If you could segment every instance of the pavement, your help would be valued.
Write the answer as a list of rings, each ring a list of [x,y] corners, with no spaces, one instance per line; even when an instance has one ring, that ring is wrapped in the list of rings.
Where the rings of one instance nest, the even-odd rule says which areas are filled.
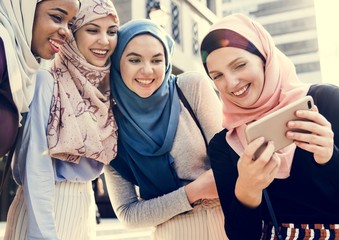
[[[120,222],[115,218],[102,218],[100,224],[97,224],[97,236],[96,240],[151,240],[151,236],[152,228],[129,229],[124,228]],[[3,240],[5,230],[6,222],[0,222],[0,240]]]

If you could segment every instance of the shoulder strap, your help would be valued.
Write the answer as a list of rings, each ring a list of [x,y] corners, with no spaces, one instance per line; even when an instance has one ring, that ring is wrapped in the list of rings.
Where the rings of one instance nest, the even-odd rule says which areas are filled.
[[[207,149],[207,147],[208,143],[204,133],[200,124],[189,103],[183,93],[179,87],[177,83],[177,76],[175,79],[175,82],[179,98],[182,102],[185,107],[189,112],[199,129],[204,139],[204,141]]]
[[[280,230],[277,219],[272,206],[267,190],[268,189],[264,189],[263,192],[269,212],[270,216],[271,216],[271,220],[272,220],[276,236],[278,240],[282,240],[283,238],[280,232]]]

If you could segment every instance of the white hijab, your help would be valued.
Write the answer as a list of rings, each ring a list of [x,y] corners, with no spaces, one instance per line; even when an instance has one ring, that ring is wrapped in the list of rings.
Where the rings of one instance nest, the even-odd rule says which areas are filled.
[[[35,85],[35,76],[39,66],[38,62],[31,51],[32,32],[33,28],[34,16],[37,3],[43,0],[0,0],[0,35],[4,44],[10,86],[11,88],[12,96],[17,108],[20,113],[27,112],[33,97]],[[19,121],[18,125],[20,125],[21,118],[21,114],[19,114]]]

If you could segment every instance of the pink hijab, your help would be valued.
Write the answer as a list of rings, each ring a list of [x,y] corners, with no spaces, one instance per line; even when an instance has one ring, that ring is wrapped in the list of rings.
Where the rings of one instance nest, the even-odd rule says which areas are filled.
[[[221,98],[223,106],[223,125],[228,131],[226,135],[226,140],[238,155],[242,154],[247,143],[244,132],[246,125],[268,114],[277,110],[306,95],[309,89],[310,85],[301,83],[298,78],[293,63],[276,47],[270,34],[264,29],[262,25],[241,14],[234,14],[220,20],[212,26],[204,40],[215,30],[222,29],[226,29],[234,31],[250,42],[259,52],[257,55],[262,55],[266,61],[265,66],[265,82],[262,94],[256,103],[249,109],[242,108],[232,103],[221,93]],[[281,160],[281,166],[277,178],[286,178],[289,176],[293,158],[296,147],[294,143],[276,153]],[[202,46],[202,53],[203,61],[205,61],[209,53],[217,48],[212,49],[208,52],[205,52]],[[233,36],[228,36],[224,33],[223,40]],[[228,39],[231,42],[236,39]],[[234,46],[242,48],[242,46]]]
[[[51,105],[50,115],[48,129],[48,139],[50,155],[61,160],[78,163],[81,157],[92,158],[107,165],[116,155],[117,149],[117,126],[110,105],[110,94],[109,81],[104,81],[109,73],[110,63],[103,67],[99,67],[89,64],[78,49],[75,39],[73,37],[62,47],[52,63],[52,73],[55,79],[54,94]],[[115,16],[115,22],[118,26],[119,20],[115,8],[110,0],[88,0],[81,2],[81,7],[74,24],[73,33],[81,27],[91,21],[110,15]]]

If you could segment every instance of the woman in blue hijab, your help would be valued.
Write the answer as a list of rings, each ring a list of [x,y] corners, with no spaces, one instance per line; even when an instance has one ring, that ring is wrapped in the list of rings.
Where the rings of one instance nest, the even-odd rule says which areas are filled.
[[[210,83],[205,76],[195,72],[181,74],[177,77],[172,74],[172,66],[171,59],[173,51],[173,40],[162,28],[149,20],[132,20],[121,27],[118,34],[119,42],[112,57],[111,76],[111,89],[113,109],[118,126],[118,151],[117,156],[105,170],[105,174],[108,190],[113,208],[119,220],[129,227],[156,227],[152,239],[200,240],[218,239],[227,239],[223,227],[224,223],[213,175],[210,169],[210,163],[206,155],[206,144],[221,127],[221,107],[220,102]],[[188,104],[184,106],[185,98]],[[191,108],[192,112],[187,109]]]

